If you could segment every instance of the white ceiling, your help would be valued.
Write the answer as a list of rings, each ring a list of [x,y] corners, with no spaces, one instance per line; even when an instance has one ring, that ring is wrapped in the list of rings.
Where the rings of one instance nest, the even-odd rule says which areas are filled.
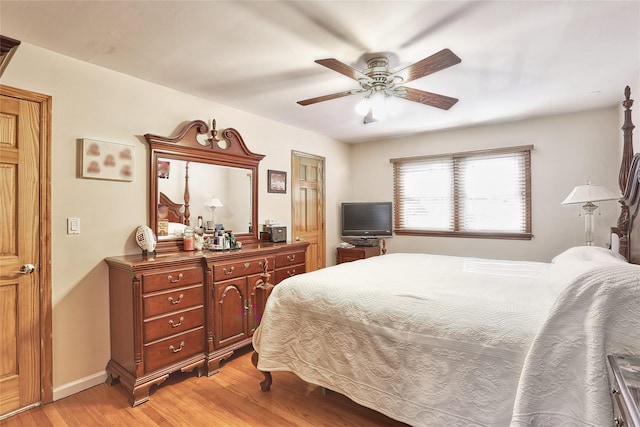
[[[640,73],[640,1],[628,1],[16,1],[0,0],[0,34],[261,116],[348,142],[359,142],[422,132],[617,105],[622,100],[624,86],[638,80]],[[359,69],[365,68],[358,60],[368,52],[392,52],[397,59],[396,68],[403,68],[447,47],[463,60],[460,64],[406,84],[410,86],[460,99],[448,112],[402,99],[403,115],[365,125],[353,109],[362,94],[302,107],[295,101],[357,88],[357,82],[315,63],[314,59],[335,58]]]

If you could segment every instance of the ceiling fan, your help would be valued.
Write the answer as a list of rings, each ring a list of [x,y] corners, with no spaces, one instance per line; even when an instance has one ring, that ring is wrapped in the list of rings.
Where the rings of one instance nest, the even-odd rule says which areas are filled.
[[[358,112],[362,112],[365,117],[364,123],[373,122],[370,102],[373,98],[396,97],[446,110],[452,107],[459,100],[454,98],[400,85],[450,67],[461,62],[460,58],[448,49],[444,49],[420,61],[398,71],[394,71],[389,68],[389,59],[384,56],[374,56],[367,61],[367,69],[359,71],[348,65],[333,58],[317,60],[315,62],[355,80],[360,84],[360,88],[303,100],[296,103],[304,106],[356,94],[367,93],[364,100],[356,107]]]

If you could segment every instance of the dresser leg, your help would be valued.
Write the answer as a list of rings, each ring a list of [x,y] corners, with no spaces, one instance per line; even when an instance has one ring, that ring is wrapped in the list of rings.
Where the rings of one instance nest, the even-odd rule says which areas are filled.
[[[112,373],[108,372],[107,374],[106,383],[110,386],[112,386],[119,383],[120,381],[118,380],[120,380],[119,376],[114,376]]]
[[[207,370],[206,372],[207,376],[211,376],[219,372],[220,364],[225,360],[231,357],[234,353],[234,351],[229,351],[224,353],[215,355],[216,356],[209,355],[206,364]]]
[[[158,385],[164,382],[169,376],[169,374],[165,374],[154,379],[148,382],[133,387],[129,401],[132,406],[136,406],[145,402],[149,400],[150,388],[154,385]]]

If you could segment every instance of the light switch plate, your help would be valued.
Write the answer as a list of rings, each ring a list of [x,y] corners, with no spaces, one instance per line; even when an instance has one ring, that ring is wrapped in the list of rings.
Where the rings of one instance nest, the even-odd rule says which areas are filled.
[[[76,217],[69,217],[71,218],[67,218],[67,234],[80,234],[80,219]]]

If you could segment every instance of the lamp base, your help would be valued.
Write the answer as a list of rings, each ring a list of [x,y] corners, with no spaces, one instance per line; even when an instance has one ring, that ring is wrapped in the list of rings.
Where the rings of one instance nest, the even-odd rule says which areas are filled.
[[[592,246],[594,238],[593,235],[594,225],[594,221],[593,212],[599,207],[592,202],[588,202],[581,207],[585,212],[585,241],[586,246]]]

